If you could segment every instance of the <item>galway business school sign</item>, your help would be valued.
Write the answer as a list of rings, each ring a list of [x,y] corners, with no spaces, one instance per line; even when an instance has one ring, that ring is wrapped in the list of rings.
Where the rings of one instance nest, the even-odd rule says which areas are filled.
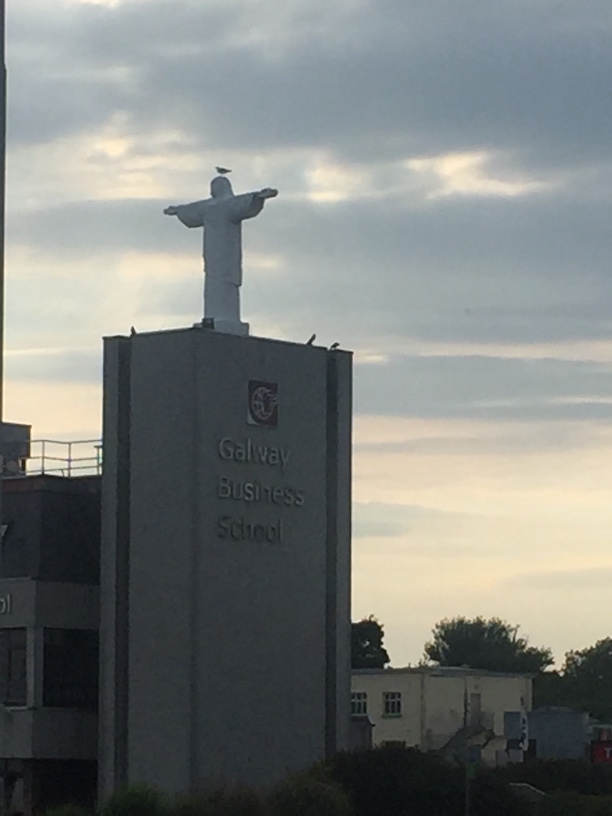
[[[273,434],[257,432],[254,427],[252,434],[222,436],[217,442],[217,460],[219,467],[216,477],[216,495],[220,502],[227,503],[227,511],[219,514],[216,523],[216,536],[221,539],[275,544],[284,541],[283,513],[286,509],[299,511],[305,504],[304,489],[288,480],[293,467],[291,449],[274,443]],[[247,402],[247,426],[261,426],[268,430],[277,428],[279,413],[279,392],[277,383],[249,380]],[[256,514],[255,509],[263,511]]]

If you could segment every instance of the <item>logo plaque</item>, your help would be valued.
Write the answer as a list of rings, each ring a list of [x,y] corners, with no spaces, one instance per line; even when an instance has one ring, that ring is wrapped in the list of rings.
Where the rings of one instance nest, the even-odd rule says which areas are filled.
[[[278,384],[269,382],[251,380],[248,384],[248,400],[247,423],[251,425],[277,427],[278,423]]]

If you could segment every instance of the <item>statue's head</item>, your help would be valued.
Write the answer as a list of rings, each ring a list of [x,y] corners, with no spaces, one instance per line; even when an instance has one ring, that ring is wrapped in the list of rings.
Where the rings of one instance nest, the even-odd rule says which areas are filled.
[[[214,198],[225,198],[233,195],[232,187],[229,179],[224,176],[220,175],[212,179],[210,187],[211,195]]]

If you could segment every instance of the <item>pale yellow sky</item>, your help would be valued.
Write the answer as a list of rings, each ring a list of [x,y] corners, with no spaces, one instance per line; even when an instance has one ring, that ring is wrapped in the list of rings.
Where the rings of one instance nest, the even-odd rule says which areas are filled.
[[[454,10],[430,18],[426,4],[397,4],[398,35],[372,2],[273,2],[229,2],[158,4],[150,16],[142,0],[26,0],[11,4],[10,83],[14,113],[9,124],[7,294],[5,417],[32,424],[34,438],[93,438],[101,433],[101,336],[190,325],[202,316],[201,236],[162,218],[162,206],[204,197],[215,164],[231,167],[236,190],[278,186],[281,194],[245,239],[244,312],[255,334],[296,341],[316,332],[322,345],[338,340],[356,350],[355,382],[361,405],[354,425],[354,617],[376,614],[384,623],[394,665],[417,662],[434,623],[445,615],[497,615],[521,626],[535,645],[551,646],[559,663],[566,648],[581,648],[610,633],[602,606],[612,576],[611,431],[606,415],[612,347],[606,315],[609,249],[603,242],[609,159],[588,146],[605,126],[588,126],[580,85],[571,116],[569,84],[563,83],[563,110],[582,134],[542,115],[560,80],[531,99],[501,68],[515,62],[514,51],[486,66],[490,48],[463,53],[456,26],[477,37],[480,22]],[[505,24],[517,5],[501,3],[487,19],[499,49],[523,47],[524,14],[515,30]],[[558,48],[551,26],[539,13],[531,19],[542,47]],[[377,383],[384,398],[395,384],[402,377],[386,415],[362,383]],[[535,84],[544,57],[527,51],[521,64]],[[588,64],[596,44],[577,39],[585,59],[571,63],[569,77]],[[484,87],[464,73],[473,64]]]

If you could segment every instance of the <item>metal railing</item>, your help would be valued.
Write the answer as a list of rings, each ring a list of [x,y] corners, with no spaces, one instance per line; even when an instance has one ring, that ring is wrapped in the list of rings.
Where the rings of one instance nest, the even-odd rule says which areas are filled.
[[[67,441],[46,439],[32,440],[30,444],[30,456],[24,462],[24,468],[19,475],[39,475],[43,474],[61,476],[70,478],[74,477],[92,475],[101,475],[103,458],[102,445],[102,440],[98,439]]]

